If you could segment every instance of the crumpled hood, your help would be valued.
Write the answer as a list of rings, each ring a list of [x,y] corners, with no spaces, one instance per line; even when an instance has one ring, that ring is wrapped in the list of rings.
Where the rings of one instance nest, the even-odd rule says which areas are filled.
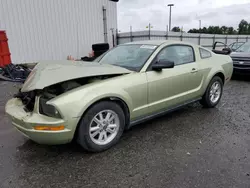
[[[44,62],[39,62],[30,74],[26,80],[21,90],[22,92],[26,92],[38,89],[42,89],[48,86],[58,83],[79,78],[89,77],[94,76],[108,75],[119,74],[125,74],[133,72],[124,68],[107,64],[100,64],[96,62],[73,61],[42,61]]]
[[[233,58],[234,57],[243,57],[250,58],[250,53],[248,52],[233,52],[229,55]]]

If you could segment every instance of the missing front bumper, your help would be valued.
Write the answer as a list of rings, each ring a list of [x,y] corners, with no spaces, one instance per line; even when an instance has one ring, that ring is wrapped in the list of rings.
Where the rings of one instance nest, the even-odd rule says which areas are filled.
[[[6,112],[10,118],[14,126],[27,137],[36,142],[42,144],[47,144],[51,145],[58,144],[63,144],[71,142],[73,138],[74,134],[72,130],[68,129],[67,130],[66,122],[62,119],[58,119],[50,117],[45,116],[35,112],[26,112],[24,109],[25,107],[20,99],[15,98],[8,101],[5,108]],[[54,127],[59,126],[57,127],[64,125],[66,129],[62,130],[55,131],[39,130],[35,130],[34,127],[37,126],[52,126]]]

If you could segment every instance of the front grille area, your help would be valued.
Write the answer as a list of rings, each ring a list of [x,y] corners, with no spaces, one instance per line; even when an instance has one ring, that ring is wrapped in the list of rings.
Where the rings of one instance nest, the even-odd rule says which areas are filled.
[[[250,68],[250,58],[246,57],[232,57],[233,62],[234,66],[234,67],[245,68]]]
[[[50,100],[41,96],[39,99],[39,110],[40,114],[48,115],[47,111],[51,112],[52,111],[53,113],[53,107],[52,110],[50,106],[46,104],[46,103]],[[46,111],[44,110],[46,107]]]
[[[34,91],[28,92],[21,92],[19,89],[19,92],[15,95],[14,96],[15,98],[19,98],[25,106],[24,110],[27,112],[32,112],[34,109],[35,101],[36,93]]]

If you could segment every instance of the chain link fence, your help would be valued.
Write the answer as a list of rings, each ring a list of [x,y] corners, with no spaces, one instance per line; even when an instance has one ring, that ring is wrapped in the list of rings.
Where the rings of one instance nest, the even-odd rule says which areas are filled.
[[[217,41],[222,42],[228,45],[234,42],[248,42],[250,37],[250,35],[222,35],[214,34],[216,35],[210,34],[204,34],[190,33],[178,32],[174,32],[156,31],[148,30],[146,31],[129,32],[119,33],[117,35],[117,44],[122,44],[135,41],[150,40],[170,40],[185,41],[200,45],[209,49],[212,49],[212,47],[215,41]]]

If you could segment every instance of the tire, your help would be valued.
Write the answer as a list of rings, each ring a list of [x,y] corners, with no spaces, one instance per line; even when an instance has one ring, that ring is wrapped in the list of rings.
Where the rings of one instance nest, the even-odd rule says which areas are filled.
[[[123,133],[125,125],[125,116],[123,111],[121,107],[117,103],[108,101],[104,101],[96,104],[91,107],[82,118],[79,125],[77,137],[77,142],[86,150],[92,152],[99,152],[104,151],[115,145],[119,140]],[[111,121],[105,120],[110,113],[109,120]],[[103,121],[101,120],[100,113],[103,118]],[[113,126],[116,125],[116,128]],[[101,141],[100,139],[101,136]]]
[[[203,96],[201,101],[200,102],[204,107],[209,108],[213,108],[219,103],[222,96],[223,90],[223,82],[221,78],[217,76],[213,77],[208,86],[204,95]],[[210,92],[214,92],[210,90],[214,89],[213,88],[214,84],[218,84],[220,88],[219,96],[216,95],[216,91],[215,94],[216,97],[215,97],[212,99],[210,95]]]
[[[93,44],[92,46],[92,50],[95,51],[105,51],[109,50],[109,44],[107,43],[96,43],[98,44]]]

